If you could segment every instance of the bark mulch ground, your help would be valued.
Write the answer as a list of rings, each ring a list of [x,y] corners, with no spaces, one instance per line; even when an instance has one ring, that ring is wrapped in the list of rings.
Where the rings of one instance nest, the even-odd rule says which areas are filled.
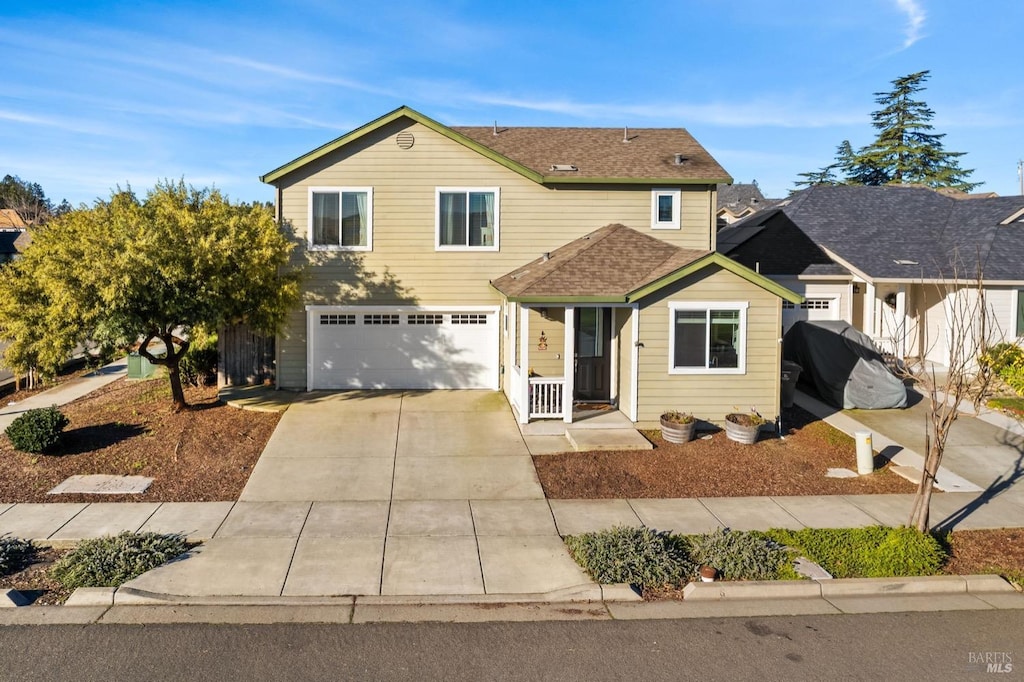
[[[24,568],[6,576],[0,576],[0,591],[15,589],[22,593],[34,606],[59,605],[64,603],[73,591],[65,588],[49,575],[52,564],[71,551],[70,549],[58,549],[45,547],[39,549],[29,563]]]
[[[216,387],[186,387],[186,398],[191,407],[174,413],[167,380],[131,381],[121,379],[59,409],[70,419],[61,443],[52,453],[37,455],[15,451],[6,436],[0,437],[0,502],[122,502],[183,501],[227,501],[236,500],[281,415],[236,409],[219,402]],[[142,475],[155,479],[146,493],[134,495],[46,494],[50,489],[74,474]]]
[[[965,575],[974,574],[998,573],[1016,583],[1019,589],[1024,586],[1024,529],[1001,529],[999,530],[973,530],[955,531],[949,535],[949,544],[951,558],[944,568],[946,573]]]
[[[872,475],[841,479],[825,477],[828,468],[856,469],[855,441],[800,408],[787,409],[784,418],[788,433],[783,439],[765,435],[752,446],[729,441],[723,430],[707,436],[699,432],[695,440],[682,445],[665,442],[658,432],[644,432],[654,445],[653,451],[611,451],[573,452],[535,456],[533,460],[546,496],[556,499],[662,498],[785,495],[816,495],[914,493],[916,486],[888,470],[888,461],[876,456],[877,471]]]

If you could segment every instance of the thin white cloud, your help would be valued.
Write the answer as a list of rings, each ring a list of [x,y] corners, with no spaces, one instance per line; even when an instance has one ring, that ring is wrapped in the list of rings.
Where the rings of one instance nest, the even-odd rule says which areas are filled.
[[[548,100],[511,97],[482,93],[470,94],[464,98],[473,103],[559,114],[576,118],[597,119],[619,122],[629,119],[647,122],[662,122],[675,121],[690,125],[698,123],[726,127],[748,128],[753,127],[778,127],[782,128],[821,127],[862,123],[864,116],[847,108],[834,110],[823,109],[788,96],[779,96],[739,102],[715,102],[694,104],[676,103],[609,104],[576,102],[568,99],[554,99]]]
[[[295,81],[327,84],[380,95],[394,96],[394,92],[354,80],[317,74],[227,54],[210,53],[211,57],[223,63],[277,76],[284,79]]]
[[[95,126],[77,119],[43,116],[11,110],[0,110],[0,121],[6,121],[17,124],[55,129],[60,131],[92,135],[125,138],[129,136],[108,126]]]
[[[926,17],[926,13],[918,0],[895,0],[896,8],[906,16],[907,22],[905,29],[905,38],[903,46],[904,49],[908,48],[914,44],[923,37],[922,33]]]

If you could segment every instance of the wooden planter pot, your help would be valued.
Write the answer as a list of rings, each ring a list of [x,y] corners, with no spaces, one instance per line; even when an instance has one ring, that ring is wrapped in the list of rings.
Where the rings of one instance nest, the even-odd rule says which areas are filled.
[[[665,441],[679,444],[689,442],[693,438],[696,422],[696,420],[686,423],[677,423],[661,419],[661,426],[662,436]]]
[[[749,415],[742,413],[735,413],[726,415],[725,429],[727,436],[730,440],[744,444],[753,444],[757,441],[760,429],[760,424],[755,424]]]

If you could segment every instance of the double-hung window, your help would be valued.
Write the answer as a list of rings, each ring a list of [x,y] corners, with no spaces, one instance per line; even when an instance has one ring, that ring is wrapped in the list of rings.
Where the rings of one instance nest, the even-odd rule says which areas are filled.
[[[438,250],[474,250],[497,251],[499,243],[499,188],[437,188],[436,193],[436,236],[435,245]]]
[[[652,189],[652,229],[680,229],[680,213],[681,189]]]
[[[372,249],[372,187],[314,187],[309,189],[309,246],[313,249],[367,251]]]
[[[696,374],[707,373],[740,374],[745,373],[745,349],[747,304],[724,302],[669,302],[670,321],[669,346],[669,374]]]

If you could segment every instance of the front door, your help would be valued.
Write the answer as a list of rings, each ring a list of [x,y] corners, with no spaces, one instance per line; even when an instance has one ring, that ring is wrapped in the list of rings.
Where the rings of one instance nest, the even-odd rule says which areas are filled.
[[[575,309],[576,350],[574,399],[590,401],[610,401],[611,397],[610,365],[611,350],[611,308],[597,308],[588,307]]]

